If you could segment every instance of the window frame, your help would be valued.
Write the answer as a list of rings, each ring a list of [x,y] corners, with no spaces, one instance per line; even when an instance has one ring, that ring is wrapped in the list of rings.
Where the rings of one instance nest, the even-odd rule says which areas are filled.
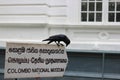
[[[82,15],[81,16],[81,18],[80,18],[83,23],[85,21],[86,22],[101,22],[102,20],[102,16],[100,20],[97,20],[97,14],[102,14],[102,7],[101,9],[100,7],[101,10],[97,10],[97,5],[98,7],[97,3],[102,3],[102,1],[86,1],[88,0],[84,1],[81,0],[81,15],[82,14],[84,14],[84,12],[87,16],[87,18],[85,19],[83,19],[84,21],[82,21]],[[86,3],[86,9],[85,11],[82,7],[83,6],[82,3]],[[94,17],[92,18],[90,18],[90,15]],[[90,4],[91,4],[92,5],[90,5]],[[91,9],[90,7],[91,6]],[[95,6],[96,6],[96,7],[95,8]]]
[[[120,7],[119,10],[117,10],[117,6],[119,2],[119,7],[120,5],[120,1],[116,0],[108,0],[108,9],[109,7],[108,12],[108,21],[111,22],[120,22],[120,21],[118,17],[117,19],[117,15],[118,13],[120,17]],[[114,16],[113,21],[110,21],[109,18],[109,14],[114,14]],[[110,7],[109,3],[114,3],[114,4],[113,8],[115,9],[111,10],[110,9],[109,5]],[[118,19],[119,21],[117,21]]]
[[[103,4],[102,2],[102,21],[100,22],[95,22],[97,21],[92,22],[86,21],[87,22],[82,22],[81,19],[81,14],[82,12],[81,7],[82,3],[81,5],[82,1],[83,0],[78,0],[79,2],[79,7],[78,5],[79,9],[78,7],[79,11],[78,9],[79,13],[78,18],[79,22],[78,20],[79,24],[84,25],[108,25],[106,26],[111,25],[115,25],[119,26],[120,24],[120,22],[109,22],[108,18],[109,18],[108,14],[109,10],[108,11],[109,7],[109,0],[102,0]],[[117,0],[117,1],[118,1],[119,0]]]

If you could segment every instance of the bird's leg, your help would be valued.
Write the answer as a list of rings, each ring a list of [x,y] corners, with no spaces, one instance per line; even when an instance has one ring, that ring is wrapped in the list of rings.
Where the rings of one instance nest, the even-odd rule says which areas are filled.
[[[62,43],[61,44],[59,40],[58,42],[59,46],[62,45],[60,46],[64,46]]]
[[[61,43],[60,44],[61,46],[65,46]]]
[[[64,46],[62,43],[61,44],[59,40],[58,42],[59,46],[62,45],[60,46]]]
[[[50,41],[46,44],[49,44],[53,42],[54,41]]]
[[[61,45],[60,41],[58,41],[59,47]]]
[[[64,45],[59,42],[61,41],[56,41],[54,42],[58,45],[56,46],[61,46],[59,45],[64,46]]]
[[[58,45],[56,46],[60,46],[58,41],[58,44],[56,40],[55,43]]]
[[[59,43],[60,42],[54,41],[57,45],[58,46],[60,46]]]

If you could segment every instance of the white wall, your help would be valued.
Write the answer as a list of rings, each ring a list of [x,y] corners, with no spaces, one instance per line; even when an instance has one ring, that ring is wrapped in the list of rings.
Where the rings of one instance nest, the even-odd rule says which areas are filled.
[[[79,0],[9,0],[0,0],[0,45],[5,47],[6,41],[26,41],[26,42],[30,41],[35,42],[41,42],[41,40],[46,38],[51,35],[55,34],[59,34],[61,33],[65,34],[70,38],[72,42],[68,49],[81,50],[115,50],[120,51],[119,46],[120,48],[120,34],[119,29],[120,31],[120,25],[106,24],[106,25],[102,23],[90,24],[92,23],[86,24],[80,24],[79,19]]]
[[[6,0],[0,0],[0,23],[58,23],[65,22],[66,20],[67,15],[66,14],[66,9],[67,7],[66,0],[10,0],[12,1]]]

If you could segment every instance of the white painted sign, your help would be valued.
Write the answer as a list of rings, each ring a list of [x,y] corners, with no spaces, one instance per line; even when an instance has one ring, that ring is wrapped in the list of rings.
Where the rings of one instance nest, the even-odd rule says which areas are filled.
[[[7,46],[6,50],[5,63],[5,72],[4,77],[7,78],[19,78],[36,77],[60,77],[60,76],[62,77],[65,71],[67,63],[68,63],[68,60],[66,52],[65,47],[61,46],[58,47],[57,45],[39,44],[33,43],[20,43],[8,42],[6,48]]]

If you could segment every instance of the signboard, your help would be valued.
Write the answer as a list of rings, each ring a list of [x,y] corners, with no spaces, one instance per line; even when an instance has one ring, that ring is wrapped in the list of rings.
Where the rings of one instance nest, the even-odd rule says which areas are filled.
[[[64,46],[51,45],[45,44],[28,43],[20,43],[8,42],[6,48],[7,46],[6,50],[5,63],[5,72],[4,77],[7,78],[21,78],[38,77],[62,77],[65,71],[67,63],[68,63],[68,60],[65,48]]]

